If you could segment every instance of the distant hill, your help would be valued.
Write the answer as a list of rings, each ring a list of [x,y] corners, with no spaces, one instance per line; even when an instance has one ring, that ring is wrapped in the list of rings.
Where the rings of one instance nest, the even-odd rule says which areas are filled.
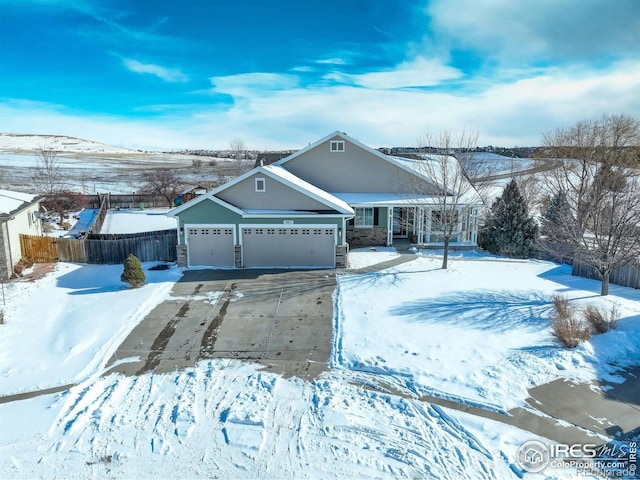
[[[110,154],[127,153],[136,153],[137,151],[105,144],[99,142],[61,135],[46,135],[30,134],[8,133],[0,133],[0,151],[19,153],[31,153],[36,151],[41,148],[51,148],[57,151],[73,153],[106,153]]]

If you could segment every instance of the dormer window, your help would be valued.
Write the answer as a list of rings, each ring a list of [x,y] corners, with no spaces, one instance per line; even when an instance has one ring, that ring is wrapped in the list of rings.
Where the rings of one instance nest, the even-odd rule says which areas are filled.
[[[264,178],[256,178],[255,181],[255,191],[258,192],[265,192],[266,190],[266,183]]]
[[[330,143],[330,151],[336,153],[345,151],[345,142],[342,140],[331,140]]]

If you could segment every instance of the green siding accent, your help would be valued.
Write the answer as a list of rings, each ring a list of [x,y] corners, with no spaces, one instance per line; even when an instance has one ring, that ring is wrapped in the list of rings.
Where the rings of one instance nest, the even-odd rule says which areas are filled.
[[[377,207],[378,209],[378,223],[374,226],[378,227],[381,227],[388,228],[388,207]]]
[[[200,224],[232,224],[237,225],[258,224],[284,224],[285,221],[291,221],[295,224],[334,225],[338,228],[342,227],[342,218],[338,217],[327,218],[320,215],[312,217],[278,217],[242,218],[242,216],[210,200],[204,200],[181,212],[177,215],[181,227],[187,224],[195,225]],[[343,235],[338,240],[338,244],[343,244],[345,235],[343,231]],[[179,244],[184,244],[184,234],[179,239]],[[240,232],[236,228],[236,238],[240,238]]]

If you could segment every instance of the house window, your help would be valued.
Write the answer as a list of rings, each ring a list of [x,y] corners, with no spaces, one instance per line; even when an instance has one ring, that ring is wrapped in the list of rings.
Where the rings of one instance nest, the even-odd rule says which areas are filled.
[[[373,227],[374,223],[374,211],[373,207],[356,207],[355,210],[355,220],[354,225],[358,228],[362,228]]]
[[[342,140],[331,140],[330,143],[330,151],[333,152],[344,152],[345,150],[345,142]]]
[[[255,181],[255,191],[258,192],[265,192],[266,190],[266,183],[264,178],[256,178]]]

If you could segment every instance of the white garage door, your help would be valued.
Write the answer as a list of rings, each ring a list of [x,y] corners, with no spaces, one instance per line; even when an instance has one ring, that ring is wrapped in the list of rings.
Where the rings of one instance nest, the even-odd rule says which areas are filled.
[[[234,267],[234,245],[233,228],[215,227],[193,227],[187,226],[187,240],[189,260],[189,265],[193,266],[202,265],[209,266]]]
[[[289,227],[264,225],[260,227],[242,228],[242,241],[243,261],[244,267],[282,267],[286,266],[299,267],[335,267],[335,227]]]

